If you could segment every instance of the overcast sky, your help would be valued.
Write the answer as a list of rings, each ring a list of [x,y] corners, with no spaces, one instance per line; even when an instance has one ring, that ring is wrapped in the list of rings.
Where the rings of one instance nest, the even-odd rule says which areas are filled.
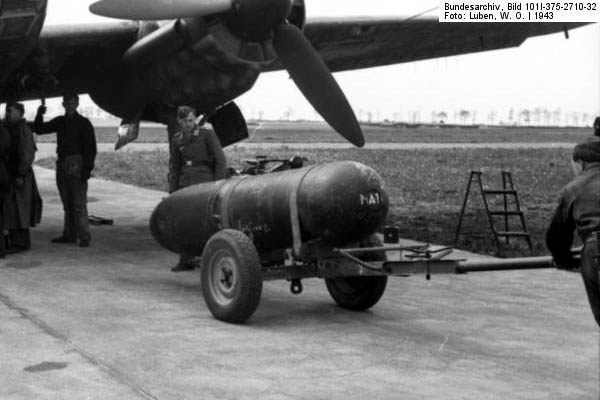
[[[431,111],[447,111],[452,119],[453,112],[460,109],[477,110],[478,120],[485,120],[491,109],[498,111],[498,118],[505,118],[509,110],[544,108],[600,114],[600,34],[599,23],[570,32],[570,39],[566,40],[562,33],[528,40],[520,48],[438,59],[357,71],[334,74],[356,112],[364,117],[370,111],[374,117],[409,120],[414,112],[420,111],[422,121],[430,121]],[[265,117],[279,118],[289,109],[293,110],[292,117],[314,118],[314,112],[284,72],[262,74],[253,89],[238,100],[247,117],[254,118],[262,111]],[[421,0],[411,1],[385,0],[305,0],[308,18],[322,16],[373,16],[410,15],[434,8],[438,1]],[[86,7],[92,2],[87,0],[49,0],[48,23],[93,22],[101,19],[89,14]]]

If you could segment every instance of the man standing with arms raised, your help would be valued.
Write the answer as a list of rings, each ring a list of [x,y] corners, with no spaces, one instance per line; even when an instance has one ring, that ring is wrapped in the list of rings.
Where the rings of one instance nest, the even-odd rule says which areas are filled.
[[[52,239],[52,243],[74,243],[79,239],[79,247],[88,247],[91,239],[88,221],[87,204],[87,198],[88,180],[93,169],[97,151],[94,130],[90,121],[78,113],[79,99],[77,94],[65,94],[63,98],[64,116],[60,116],[44,123],[43,116],[46,111],[45,106],[39,106],[34,125],[34,131],[41,135],[57,132],[57,149],[56,180],[64,211],[64,230],[60,237]]]

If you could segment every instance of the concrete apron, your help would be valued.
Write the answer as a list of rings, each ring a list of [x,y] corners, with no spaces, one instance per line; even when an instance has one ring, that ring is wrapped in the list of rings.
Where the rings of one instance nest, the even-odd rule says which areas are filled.
[[[166,194],[96,179],[90,180],[90,214],[114,219],[114,225],[93,227],[91,248],[48,243],[62,231],[62,212],[52,171],[35,168],[45,205],[43,223],[32,231],[33,250],[0,261],[0,399],[469,399],[597,399],[599,394],[598,374],[598,336],[579,275],[553,270],[484,273],[461,276],[435,276],[428,282],[423,277],[391,278],[382,300],[368,312],[355,313],[335,307],[321,280],[306,280],[304,294],[292,296],[287,282],[266,282],[260,307],[246,325],[224,325],[212,317],[201,297],[198,272],[170,273],[177,257],[156,245],[146,225],[152,208]]]

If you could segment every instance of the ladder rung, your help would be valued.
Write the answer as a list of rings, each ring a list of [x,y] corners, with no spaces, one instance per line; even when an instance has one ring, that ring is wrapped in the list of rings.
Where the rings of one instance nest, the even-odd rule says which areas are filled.
[[[526,237],[531,235],[527,232],[508,231],[498,231],[497,233],[496,231],[496,236],[522,236]]]
[[[513,189],[508,189],[506,190],[484,190],[484,194],[497,195],[501,195],[499,194],[506,195],[516,195],[517,193],[517,191]]]
[[[489,214],[492,215],[521,215],[524,213],[521,211],[490,211]]]

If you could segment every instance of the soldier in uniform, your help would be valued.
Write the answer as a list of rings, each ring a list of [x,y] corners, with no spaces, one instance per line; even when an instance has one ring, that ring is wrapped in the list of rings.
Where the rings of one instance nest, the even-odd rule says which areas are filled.
[[[583,279],[591,309],[597,323],[600,327],[600,269],[599,265],[600,245],[600,137],[594,136],[586,141],[575,146],[572,156],[573,169],[576,176],[562,191],[557,209],[555,211],[546,235],[546,243],[554,258],[555,262],[565,269],[574,269],[580,266]],[[571,248],[575,230],[584,244],[580,262],[572,255]]]
[[[600,116],[598,117],[596,117],[593,125],[594,131],[594,135],[596,136],[600,136]]]
[[[177,115],[180,131],[173,136],[170,148],[169,192],[171,193],[188,186],[222,179],[226,178],[226,159],[219,140],[215,133],[211,130],[198,126],[197,121],[196,111],[192,107],[180,106]],[[196,265],[194,258],[182,253],[179,263],[171,270],[175,272],[195,269]]]
[[[10,146],[8,158],[8,171],[10,182],[3,206],[3,227],[9,231],[9,247],[6,252],[11,253],[28,250],[31,245],[29,228],[38,224],[41,219],[42,202],[38,190],[32,167],[35,156],[36,147],[34,141],[32,131],[23,119],[24,107],[21,103],[9,103],[6,108],[6,115],[7,127],[10,133]]]

